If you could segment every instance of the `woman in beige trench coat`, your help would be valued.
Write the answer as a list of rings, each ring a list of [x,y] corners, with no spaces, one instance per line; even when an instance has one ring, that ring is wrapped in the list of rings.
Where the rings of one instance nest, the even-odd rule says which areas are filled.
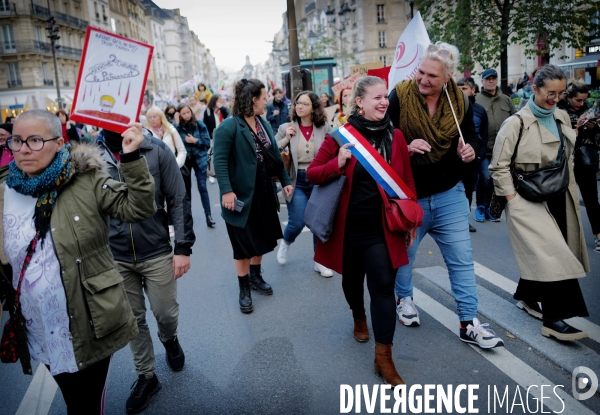
[[[565,96],[566,76],[560,68],[547,64],[535,75],[533,88],[534,94],[527,105],[517,113],[523,119],[523,130],[515,162],[515,170],[531,171],[552,165],[556,162],[561,146],[561,139],[558,128],[562,131],[569,169],[569,186],[567,191],[546,201],[537,203],[526,200],[515,190],[509,168],[519,135],[520,121],[517,116],[509,117],[503,124],[497,136],[489,169],[494,182],[496,196],[505,196],[507,200],[506,215],[510,238],[521,274],[514,298],[520,302],[516,305],[533,316],[543,320],[542,335],[562,340],[578,340],[588,335],[562,321],[577,316],[589,316],[578,281],[589,269],[589,265],[580,215],[579,198],[574,176],[572,158],[576,135],[565,112],[555,107],[558,101]]]

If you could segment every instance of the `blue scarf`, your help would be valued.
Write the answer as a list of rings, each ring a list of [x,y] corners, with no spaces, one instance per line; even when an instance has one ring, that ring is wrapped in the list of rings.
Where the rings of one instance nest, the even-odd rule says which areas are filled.
[[[65,144],[61,150],[57,153],[54,160],[39,176],[33,177],[29,177],[18,168],[15,161],[12,161],[9,166],[9,175],[7,179],[7,186],[20,194],[37,198],[33,219],[36,231],[38,232],[42,241],[50,227],[50,219],[57,196],[57,192],[61,185],[70,177],[72,172],[71,149],[71,144]]]
[[[556,106],[549,110],[547,110],[538,106],[534,103],[534,99],[529,99],[528,103],[531,110],[533,114],[541,125],[545,127],[548,130],[560,140],[560,137],[557,125],[554,117],[554,113],[556,109]]]

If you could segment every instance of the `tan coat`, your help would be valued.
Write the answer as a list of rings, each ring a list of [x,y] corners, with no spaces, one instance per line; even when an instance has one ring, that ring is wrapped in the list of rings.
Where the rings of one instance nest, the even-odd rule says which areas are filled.
[[[297,151],[299,138],[302,134],[300,130],[298,122],[291,122],[289,123],[285,123],[280,126],[275,137],[277,143],[280,150],[290,145],[292,159],[292,163],[290,167],[290,179],[295,189],[296,185],[298,166],[298,160]],[[319,128],[313,125],[314,153],[316,156],[327,134],[331,131],[331,126],[326,122],[325,125]],[[286,130],[289,126],[293,126],[297,132],[289,141],[286,137]],[[290,196],[285,196],[286,202],[292,202],[293,194]]]
[[[535,203],[522,198],[515,190],[509,168],[510,162],[519,134],[520,122],[517,117],[510,117],[502,124],[496,140],[489,169],[494,182],[495,191],[498,196],[516,195],[507,205],[506,210],[507,224],[512,245],[522,277],[528,280],[548,282],[584,277],[589,270],[589,264],[582,225],[579,204],[579,197],[573,171],[573,153],[576,136],[566,112],[556,109],[554,116],[562,125],[561,129],[567,140],[566,149],[568,160],[570,179],[569,187],[566,196],[567,236],[568,243],[566,244],[559,228],[549,211],[546,202]],[[540,125],[528,105],[518,112],[522,117],[524,125],[522,138],[518,148],[515,166],[516,170],[531,171],[552,165],[557,157],[560,141],[544,127]]]

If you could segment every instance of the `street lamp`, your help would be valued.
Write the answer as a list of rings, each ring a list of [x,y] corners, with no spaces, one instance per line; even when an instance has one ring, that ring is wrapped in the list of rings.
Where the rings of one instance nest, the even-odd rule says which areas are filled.
[[[333,29],[339,33],[340,41],[340,55],[342,62],[342,74],[341,78],[344,78],[345,67],[345,63],[343,53],[343,45],[342,34],[345,30],[350,20],[350,13],[355,10],[349,7],[347,3],[343,3],[340,10],[337,14],[339,17],[339,28],[335,28],[336,19],[335,14],[337,12],[328,5],[327,9],[325,12],[327,19],[328,23]]]
[[[47,24],[46,29],[48,33],[47,37],[50,39],[53,58],[56,85],[57,93],[57,103],[60,110],[63,110],[62,99],[60,94],[60,90],[57,65],[56,50],[61,46],[55,43],[61,38],[58,34],[59,28],[55,26],[56,22],[54,16],[51,16],[46,20]],[[48,8],[50,11],[50,4],[48,0]]]
[[[414,15],[414,3],[416,3],[412,0],[406,0],[407,4],[408,2],[410,6],[410,16],[411,20],[413,19]]]
[[[310,46],[311,50],[312,68],[312,90],[315,91],[315,77],[314,70],[315,72],[314,61],[314,46],[315,46],[318,39],[318,35],[311,30],[310,31],[308,35],[308,42]]]

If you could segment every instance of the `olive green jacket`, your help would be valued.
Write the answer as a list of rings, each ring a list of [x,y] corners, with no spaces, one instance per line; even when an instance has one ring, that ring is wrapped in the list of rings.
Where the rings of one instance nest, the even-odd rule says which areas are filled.
[[[222,208],[222,218],[231,225],[242,228],[246,226],[252,203],[255,185],[257,164],[256,149],[253,138],[245,121],[238,117],[233,117],[225,120],[218,126],[214,133],[214,161],[215,171],[220,190],[220,195],[230,192],[234,192],[237,199],[244,203],[242,211],[238,212]],[[270,126],[262,117],[258,117],[264,129],[269,135],[271,142],[270,150],[280,158],[282,157]],[[284,165],[278,177],[283,187],[291,185],[290,178]],[[278,202],[275,209],[279,210]],[[276,192],[274,184],[272,191]],[[277,202],[277,194],[274,198]]]
[[[73,175],[60,189],[51,217],[51,230],[47,236],[52,238],[66,294],[67,308],[70,318],[70,334],[78,367],[81,370],[107,357],[127,345],[138,333],[137,324],[128,301],[122,278],[116,267],[109,245],[109,217],[114,217],[126,222],[139,222],[150,218],[155,214],[154,191],[154,181],[148,170],[145,158],[121,164],[126,183],[114,181],[108,173],[99,149],[95,146],[81,144],[74,147],[72,151]],[[24,373],[31,374],[30,357],[26,347],[18,350]],[[0,261],[4,267],[9,268],[4,248],[4,236],[0,234]],[[4,213],[5,183],[0,188],[0,219]],[[3,275],[12,275],[4,269]]]

